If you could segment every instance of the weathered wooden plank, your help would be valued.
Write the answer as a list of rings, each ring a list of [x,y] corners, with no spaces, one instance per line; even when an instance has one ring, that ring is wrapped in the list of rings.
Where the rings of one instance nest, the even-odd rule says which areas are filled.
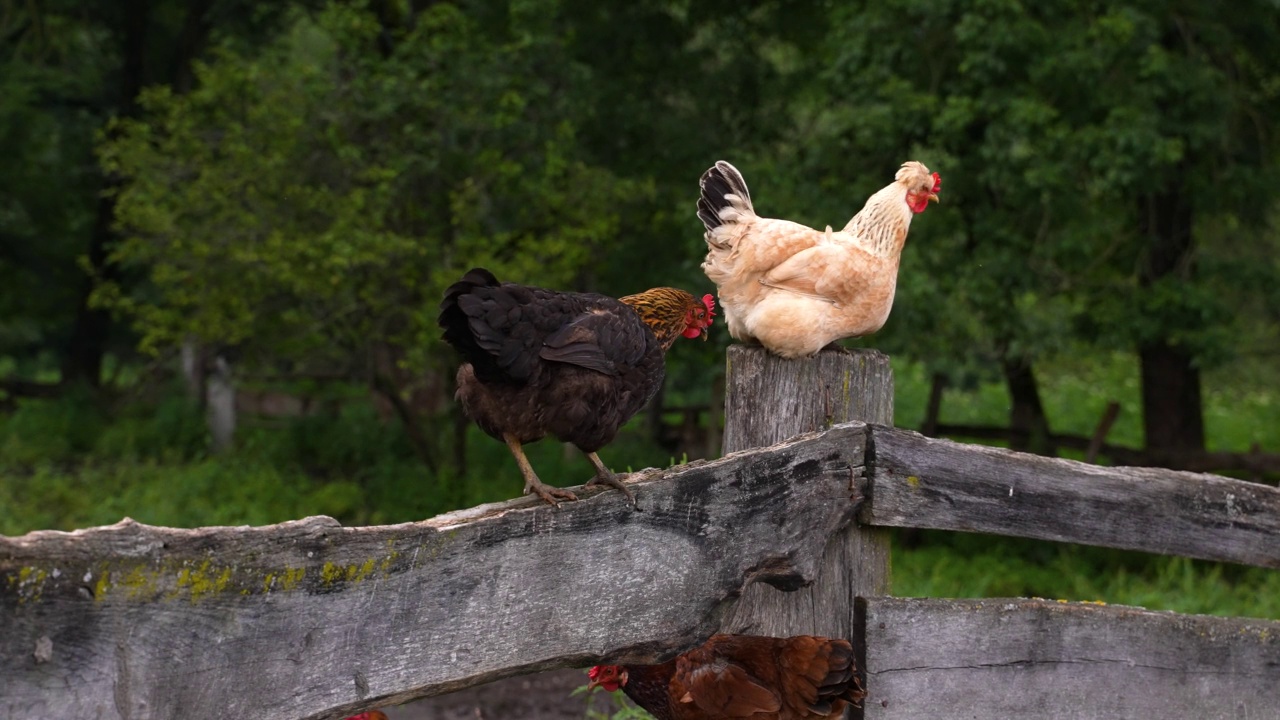
[[[0,541],[0,718],[340,718],[360,708],[455,690],[510,675],[599,661],[652,662],[702,641],[718,628],[723,610],[750,579],[795,586],[815,577],[822,548],[853,516],[848,479],[862,463],[866,427],[857,423],[762,450],[648,475],[636,482],[637,511],[616,491],[580,491],[581,501],[554,508],[529,497],[393,527],[345,528],[324,516],[262,528],[165,529],[130,522],[71,533],[39,532]]]
[[[1280,718],[1280,622],[1153,612],[1137,608],[1023,599],[949,600],[890,598],[859,599],[859,620],[865,626],[867,691],[863,716],[868,720],[934,720],[939,717],[972,720],[1096,720],[1103,717],[1130,720]]]
[[[1280,568],[1280,489],[1225,477],[1151,468],[1106,467],[924,437],[909,431],[873,426],[871,430],[871,489],[858,520],[873,525],[962,530],[1095,545]]]
[[[792,436],[849,420],[892,423],[893,379],[888,357],[876,350],[857,350],[849,353],[823,352],[811,359],[785,360],[756,347],[730,346],[727,360],[725,452],[767,445]],[[748,587],[724,623],[725,632],[785,637],[800,634],[814,634],[844,638],[852,638],[854,597],[888,594],[890,547],[885,531],[850,526],[825,548],[817,581],[808,587],[789,593],[761,584]],[[849,494],[861,496],[865,479],[859,476]]]

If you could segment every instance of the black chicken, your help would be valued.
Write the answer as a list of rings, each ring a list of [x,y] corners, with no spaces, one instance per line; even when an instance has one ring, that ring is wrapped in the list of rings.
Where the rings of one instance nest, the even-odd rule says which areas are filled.
[[[439,319],[446,340],[465,360],[457,372],[457,397],[467,415],[487,434],[508,444],[525,479],[525,493],[532,491],[555,506],[558,499],[577,500],[572,492],[546,485],[536,475],[521,446],[550,434],[583,450],[597,470],[589,484],[604,483],[621,489],[634,503],[634,496],[595,453],[614,439],[619,427],[644,407],[659,388],[664,376],[664,356],[677,337],[702,337],[713,318],[714,300],[710,294],[699,300],[683,290],[663,287],[618,299],[597,294],[566,292],[499,282],[490,271],[476,267],[446,290]]]

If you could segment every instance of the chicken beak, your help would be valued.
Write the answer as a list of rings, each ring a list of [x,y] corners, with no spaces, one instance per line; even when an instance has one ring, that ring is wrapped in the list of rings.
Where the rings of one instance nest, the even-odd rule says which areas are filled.
[[[939,196],[935,193],[930,192],[927,196],[927,201],[932,202],[940,202]]]
[[[591,679],[588,683],[586,687],[588,692],[601,685],[601,683],[595,679]]]

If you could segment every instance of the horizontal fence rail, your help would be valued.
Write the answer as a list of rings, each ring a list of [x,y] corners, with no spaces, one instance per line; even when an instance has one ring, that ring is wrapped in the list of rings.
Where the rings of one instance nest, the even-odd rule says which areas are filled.
[[[898,720],[1052,718],[1056,720],[1095,720],[1109,717],[1130,720],[1280,718],[1280,622],[1152,612],[1137,608],[1027,599],[944,600],[900,598],[868,598],[857,601],[868,693],[862,715],[868,720]]]
[[[1152,468],[1106,467],[988,447],[927,438],[917,433],[883,426],[870,426],[870,442],[873,454],[869,498],[859,512],[859,521],[871,525],[980,532],[1126,549],[1280,569],[1280,488],[1218,476]]]
[[[346,529],[324,516],[260,528],[234,527],[176,530],[129,522],[71,533],[45,531],[0,540],[0,717],[7,718],[338,718],[372,706],[395,704],[512,675],[609,659],[621,662],[652,662],[706,639],[746,582],[761,580],[791,589],[813,580],[827,540],[851,522],[856,506],[850,480],[862,474],[865,425],[853,424],[765,448],[651,474],[634,484],[638,509],[615,490],[578,492],[583,499],[554,508],[535,498],[525,498],[397,526]]]

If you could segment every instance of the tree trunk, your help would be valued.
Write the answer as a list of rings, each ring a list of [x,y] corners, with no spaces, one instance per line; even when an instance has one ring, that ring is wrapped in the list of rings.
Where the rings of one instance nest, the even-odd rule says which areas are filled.
[[[186,12],[177,45],[170,83],[177,93],[184,94],[192,89],[194,82],[193,61],[203,52],[212,28],[210,13],[215,0],[189,0],[186,7]]]
[[[949,383],[947,375],[941,372],[933,372],[931,380],[931,386],[924,419],[921,428],[921,434],[930,437],[936,436],[939,422],[941,405],[946,387]]]
[[[180,357],[184,383],[187,393],[201,408],[205,407],[207,370],[205,346],[193,336],[188,336],[184,340],[180,349]]]
[[[406,434],[415,453],[431,473],[436,473],[439,469],[436,450],[422,426],[417,415],[401,395],[400,389],[392,379],[383,373],[374,371],[373,380],[373,388],[389,403],[404,426]]]
[[[92,275],[83,280],[72,330],[61,364],[61,375],[64,383],[84,382],[93,387],[99,386],[111,321],[109,314],[103,309],[90,307],[90,298],[97,281],[112,279],[114,274],[107,260],[114,233],[111,226],[114,216],[114,197],[108,196],[100,198],[88,249],[87,258]],[[111,186],[109,181],[103,185]]]
[[[1161,328],[1162,335],[1142,343],[1139,348],[1140,356],[1145,447],[1150,450],[1204,450],[1203,415],[1199,372],[1189,351],[1169,341],[1169,337],[1177,328]],[[1145,288],[1163,279],[1172,277],[1190,280],[1194,274],[1193,258],[1194,246],[1192,232],[1193,214],[1190,202],[1181,186],[1180,178],[1175,178],[1171,189],[1156,195],[1143,198],[1141,202],[1140,227],[1148,242],[1147,252],[1140,270],[1140,281]]]
[[[758,347],[730,346],[727,359],[725,453],[767,446],[802,433],[824,429],[851,419],[892,425],[893,381],[888,357],[875,350],[856,350],[850,353],[823,352],[813,359],[784,360]],[[777,636],[812,634],[853,639],[855,597],[889,594],[889,545],[886,531],[852,525],[826,546],[817,580],[808,587],[786,593],[758,582],[747,587],[722,624],[722,632]]]
[[[1049,424],[1041,401],[1035,376],[1030,362],[1024,359],[1005,359],[1001,364],[1011,399],[1009,445],[1011,449],[1051,456],[1057,453],[1051,441]]]
[[[120,39],[121,68],[116,93],[107,103],[121,117],[131,117],[137,114],[137,97],[144,86],[158,80],[166,80],[179,92],[185,92],[191,88],[193,60],[203,50],[211,29],[208,13],[212,6],[212,0],[194,0],[188,5],[182,28],[166,74],[151,72],[147,60],[155,51],[149,44],[151,9],[151,0],[128,0],[118,12],[122,22],[114,29]],[[118,187],[119,179],[105,176],[101,180],[100,196],[86,254],[90,273],[84,281],[78,298],[76,315],[61,367],[63,381],[84,382],[95,387],[100,384],[103,359],[111,333],[112,321],[108,311],[90,306],[90,297],[99,282],[119,279],[117,271],[109,259],[111,247],[117,239],[114,227],[116,198],[113,191]]]
[[[1155,343],[1140,348],[1142,394],[1145,440],[1145,449],[1153,450],[1203,451],[1205,443],[1199,370],[1194,366],[1190,354],[1181,348],[1164,343]]]
[[[116,238],[114,227],[115,196],[111,192],[118,182],[114,178],[103,177],[98,205],[86,253],[90,274],[84,281],[79,295],[76,316],[61,367],[63,382],[85,382],[94,387],[100,384],[102,363],[111,327],[111,316],[103,309],[90,307],[89,300],[96,284],[100,281],[114,279],[114,268],[108,261],[111,246]],[[120,108],[119,114],[129,116],[136,113],[136,98],[147,79],[145,74],[150,7],[149,0],[132,0],[122,11],[123,25],[120,29],[121,68],[118,95],[110,105]]]
[[[219,354],[214,357],[213,368],[207,379],[207,419],[212,438],[212,446],[215,453],[230,450],[233,444],[237,421],[236,410],[236,390],[232,375],[232,365],[223,354]]]

